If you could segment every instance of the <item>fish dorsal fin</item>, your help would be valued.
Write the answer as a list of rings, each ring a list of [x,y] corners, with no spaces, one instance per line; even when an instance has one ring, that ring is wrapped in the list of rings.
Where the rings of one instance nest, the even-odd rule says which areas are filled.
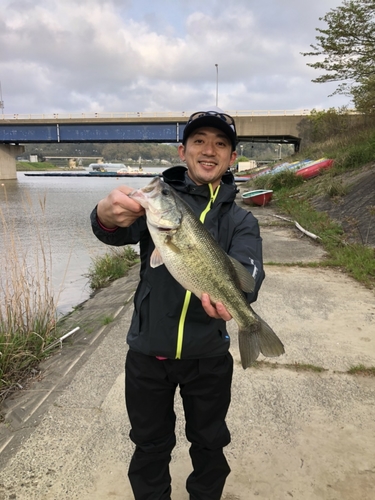
[[[151,255],[150,260],[150,264],[151,268],[156,268],[164,264],[163,259],[158,249],[156,248],[155,248]]]
[[[240,283],[241,289],[245,292],[250,292],[254,291],[255,287],[255,281],[253,277],[247,269],[238,261],[232,257],[228,256],[231,261],[233,265]]]

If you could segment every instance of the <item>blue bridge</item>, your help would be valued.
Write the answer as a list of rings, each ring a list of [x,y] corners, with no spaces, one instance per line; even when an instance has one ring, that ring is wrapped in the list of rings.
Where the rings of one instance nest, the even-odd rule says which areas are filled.
[[[181,142],[182,134],[190,112],[174,113],[88,113],[64,115],[60,114],[46,115],[0,115],[0,179],[16,178],[15,157],[22,153],[24,144],[39,143],[88,143],[121,142],[176,143]],[[293,144],[297,152],[300,145],[300,126],[303,119],[310,113],[307,109],[300,111],[228,111],[235,119],[239,141],[286,143]]]

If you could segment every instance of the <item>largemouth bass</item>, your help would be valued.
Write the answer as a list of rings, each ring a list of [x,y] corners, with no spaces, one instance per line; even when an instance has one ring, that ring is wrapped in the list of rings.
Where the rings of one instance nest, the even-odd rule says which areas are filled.
[[[211,303],[222,302],[238,325],[238,338],[242,367],[245,369],[255,362],[261,352],[265,357],[275,357],[284,353],[284,346],[272,329],[256,314],[247,302],[242,290],[249,292],[254,291],[255,281],[251,274],[239,262],[227,255],[193,212],[186,202],[180,198],[174,189],[157,177],[143,188],[132,192],[129,196],[145,208],[148,229],[155,245],[150,264],[154,268],[164,264],[173,277],[185,288],[200,298],[203,292],[209,294]]]

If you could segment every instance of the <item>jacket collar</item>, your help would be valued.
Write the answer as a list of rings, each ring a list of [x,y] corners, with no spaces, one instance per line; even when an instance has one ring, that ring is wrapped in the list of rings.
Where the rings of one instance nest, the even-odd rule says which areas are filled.
[[[209,191],[207,185],[198,186],[191,180],[187,173],[187,167],[179,165],[170,168],[166,170],[162,173],[164,181],[179,191],[192,191],[205,193]],[[235,183],[233,174],[229,170],[222,176],[221,183],[222,187],[226,186],[225,191],[234,193],[234,196],[237,191],[237,187]]]

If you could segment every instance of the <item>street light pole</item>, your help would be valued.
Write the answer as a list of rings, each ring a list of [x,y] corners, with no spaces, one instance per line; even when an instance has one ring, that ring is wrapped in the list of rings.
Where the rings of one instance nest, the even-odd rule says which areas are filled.
[[[2,98],[2,94],[1,81],[0,82],[0,104],[1,112],[3,115],[4,111],[4,103]]]
[[[216,70],[216,107],[218,107],[218,64],[215,64]]]

